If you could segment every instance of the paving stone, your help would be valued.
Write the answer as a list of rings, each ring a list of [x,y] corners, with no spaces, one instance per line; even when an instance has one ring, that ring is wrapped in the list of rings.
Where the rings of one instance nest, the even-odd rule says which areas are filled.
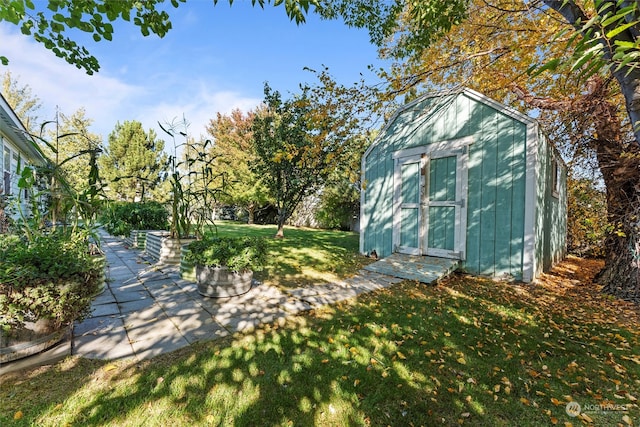
[[[156,304],[152,298],[143,298],[145,299],[140,299],[132,301],[123,302],[118,304],[120,311],[122,314],[141,311],[141,310],[145,310],[150,308]]]
[[[124,330],[123,320],[115,316],[108,316],[104,317],[94,317],[86,319],[84,321],[74,324],[73,333],[76,337],[87,335],[95,336],[101,334],[120,329]]]
[[[291,300],[282,304],[283,309],[287,312],[291,314],[297,314],[303,312],[308,311],[312,308],[310,304],[304,301],[300,300]]]
[[[169,318],[184,338],[191,343],[201,340],[220,338],[229,335],[229,332],[205,311],[200,310],[199,312],[189,313],[171,314]]]
[[[161,313],[156,316],[145,320],[141,319],[135,319],[127,318],[125,322],[125,328],[131,341],[145,340],[149,338],[174,335],[179,335],[175,325],[174,325],[164,313]]]
[[[92,301],[92,305],[95,306],[104,304],[115,303],[116,301],[110,289],[107,288]]]
[[[133,349],[129,342],[129,339],[123,327],[122,329],[99,334],[95,336],[90,335],[86,335],[78,337],[74,337],[73,344],[73,353],[80,356],[92,359],[98,359],[111,360],[135,357]]]
[[[117,304],[104,304],[102,305],[98,305],[92,306],[90,317],[100,317],[107,316],[116,315],[120,314]]]
[[[118,303],[122,303],[126,302],[139,300],[151,298],[150,294],[145,290],[140,291],[118,292],[113,292],[115,298]]]

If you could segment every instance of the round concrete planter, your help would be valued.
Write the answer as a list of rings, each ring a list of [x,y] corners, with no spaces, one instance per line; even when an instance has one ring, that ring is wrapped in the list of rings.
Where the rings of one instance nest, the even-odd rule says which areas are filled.
[[[196,265],[196,279],[198,286],[198,292],[202,295],[208,297],[218,297],[216,298],[231,297],[241,295],[247,292],[251,289],[253,276],[253,271],[250,270],[242,273],[231,271],[225,267],[211,267]]]
[[[59,328],[53,328],[51,320],[43,319],[35,322],[26,322],[22,328],[16,329],[12,329],[6,332],[0,331],[0,365],[8,362],[37,354],[54,346],[62,340],[70,331],[70,326],[66,326]]]

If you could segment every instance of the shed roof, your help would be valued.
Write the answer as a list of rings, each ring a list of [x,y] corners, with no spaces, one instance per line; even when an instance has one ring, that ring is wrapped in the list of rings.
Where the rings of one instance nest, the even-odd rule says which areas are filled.
[[[428,99],[435,98],[450,99],[451,101],[456,98],[459,94],[463,94],[472,99],[478,102],[489,106],[511,118],[528,126],[537,126],[537,121],[527,115],[520,112],[513,108],[503,104],[467,87],[461,86],[457,86],[450,89],[429,92],[424,94],[412,101],[398,108],[391,117],[385,124],[378,136],[365,152],[363,158],[367,157],[371,150],[377,146],[379,142],[385,135],[387,130],[402,114]],[[449,104],[446,102],[435,105],[429,114],[434,114]]]

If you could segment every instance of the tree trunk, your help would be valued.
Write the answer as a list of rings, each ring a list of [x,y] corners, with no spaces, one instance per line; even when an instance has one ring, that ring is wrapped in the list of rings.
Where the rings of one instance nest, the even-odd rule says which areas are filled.
[[[604,284],[603,291],[619,298],[640,302],[640,146],[637,141],[624,142],[621,124],[617,116],[618,108],[609,101],[610,97],[607,83],[599,77],[594,77],[588,80],[586,94],[573,100],[556,100],[534,97],[521,88],[514,86],[514,91],[518,97],[533,106],[545,109],[575,113],[574,119],[584,121],[584,129],[596,134],[598,139],[592,140],[591,145],[596,152],[599,168],[602,174],[607,192],[607,218],[610,228],[605,239],[605,266],[598,276],[599,283]]]
[[[607,198],[608,220],[611,230],[606,236],[605,245],[606,256],[605,261],[605,266],[598,276],[598,282],[604,285],[603,291],[622,299],[640,302],[640,150],[636,144],[632,143],[625,149],[617,142],[600,141],[598,145],[598,160],[607,190]]]
[[[255,222],[255,214],[256,208],[255,204],[252,203],[247,206],[248,218],[248,224],[254,224]]]
[[[277,222],[278,228],[276,234],[274,237],[277,238],[284,238],[284,224],[287,219],[287,212],[285,209],[281,208],[282,209],[278,209],[278,224]]]

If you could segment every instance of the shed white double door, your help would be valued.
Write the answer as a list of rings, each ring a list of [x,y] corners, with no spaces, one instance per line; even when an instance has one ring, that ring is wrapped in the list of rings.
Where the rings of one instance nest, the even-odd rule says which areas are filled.
[[[434,147],[400,151],[394,154],[394,199],[393,230],[394,252],[417,255],[426,255],[464,260],[466,247],[467,148],[465,144],[458,148],[439,150]]]

